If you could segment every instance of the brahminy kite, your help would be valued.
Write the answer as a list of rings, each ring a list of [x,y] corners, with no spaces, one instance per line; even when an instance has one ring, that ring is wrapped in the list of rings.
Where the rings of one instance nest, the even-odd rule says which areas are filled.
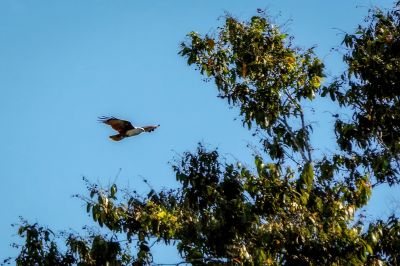
[[[109,125],[120,134],[109,136],[112,140],[116,141],[120,141],[124,138],[138,135],[142,133],[143,132],[151,132],[155,130],[156,128],[160,126],[161,125],[153,125],[140,127],[136,127],[131,124],[131,122],[115,118],[116,117],[108,117],[102,116],[104,117],[99,117],[99,122]]]

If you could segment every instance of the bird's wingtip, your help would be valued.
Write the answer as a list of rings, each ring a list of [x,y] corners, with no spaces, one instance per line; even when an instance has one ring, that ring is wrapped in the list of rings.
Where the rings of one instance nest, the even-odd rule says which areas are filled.
[[[99,116],[98,119],[99,122],[102,123],[106,122],[108,120],[113,119],[117,119],[115,117],[111,116],[112,117],[104,116]]]
[[[99,116],[98,118],[98,122],[102,123],[106,121],[108,118],[109,117],[103,116]]]

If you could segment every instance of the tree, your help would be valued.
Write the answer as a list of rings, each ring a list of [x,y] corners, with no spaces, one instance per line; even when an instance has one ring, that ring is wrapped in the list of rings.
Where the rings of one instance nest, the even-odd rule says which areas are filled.
[[[15,261],[19,265],[145,265],[153,263],[150,241],[175,244],[182,257],[180,264],[207,265],[397,265],[400,261],[400,222],[398,216],[368,223],[356,212],[367,204],[375,185],[386,183],[391,186],[399,183],[400,121],[400,1],[392,9],[386,13],[378,9],[371,10],[365,26],[360,26],[355,34],[346,34],[343,41],[346,51],[343,59],[348,67],[347,71],[326,86],[321,86],[324,75],[324,66],[311,49],[302,50],[293,46],[291,37],[283,33],[261,11],[245,23],[227,15],[216,36],[202,36],[194,32],[188,33],[188,41],[181,44],[180,54],[210,81],[214,81],[220,97],[239,109],[243,124],[249,128],[260,141],[262,147],[254,159],[254,168],[221,159],[218,150],[207,150],[201,143],[195,152],[185,152],[180,159],[175,159],[172,167],[182,188],[156,192],[152,189],[145,198],[131,191],[126,201],[120,194],[115,184],[106,189],[88,182],[89,197],[80,196],[87,204],[87,211],[101,227],[105,226],[111,233],[111,238],[93,233],[86,239],[70,233],[56,235],[49,229],[23,221],[18,233],[25,240]],[[312,127],[303,106],[315,103],[316,98],[330,95],[329,99],[352,114],[350,120],[334,114],[338,148],[334,153],[320,156],[314,153],[310,138]],[[65,249],[57,248],[61,238],[65,243]]]

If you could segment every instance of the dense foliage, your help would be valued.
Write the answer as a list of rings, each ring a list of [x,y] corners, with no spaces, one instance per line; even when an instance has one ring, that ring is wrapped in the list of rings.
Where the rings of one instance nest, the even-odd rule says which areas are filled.
[[[23,222],[18,233],[26,242],[18,247],[21,254],[14,260],[19,265],[146,265],[154,263],[151,251],[152,242],[176,246],[183,260],[176,264],[209,265],[396,265],[400,263],[400,221],[394,214],[386,221],[380,220],[368,223],[356,212],[368,203],[374,186],[383,183],[394,185],[399,182],[400,120],[400,1],[388,13],[374,8],[366,20],[366,26],[360,26],[355,34],[347,34],[344,39],[344,61],[348,66],[347,71],[327,86],[321,86],[324,75],[324,66],[311,49],[304,51],[293,46],[293,38],[283,33],[261,11],[247,22],[242,22],[229,15],[214,37],[190,32],[187,42],[182,43],[180,54],[209,80],[215,82],[220,97],[239,109],[243,123],[261,141],[262,147],[254,159],[254,168],[238,162],[231,163],[220,157],[218,150],[208,150],[200,143],[195,153],[187,152],[173,162],[173,171],[181,185],[181,189],[158,191],[151,190],[144,198],[133,191],[124,196],[120,194],[115,183],[107,189],[88,183],[89,197],[80,196],[87,204],[87,211],[100,226],[108,229],[112,236],[108,237],[93,233],[84,238],[65,232],[58,236],[46,228]],[[303,105],[312,105],[317,97],[327,97],[352,114],[347,119],[335,114],[335,131],[338,147],[334,153],[321,156],[314,154],[310,138],[312,130]],[[59,242],[65,242],[64,248],[58,248]]]
[[[353,114],[351,121],[337,120],[335,130],[338,137],[338,143],[341,150],[346,151],[349,156],[353,158],[355,165],[362,165],[365,171],[372,174],[378,183],[386,182],[392,185],[399,182],[400,123],[399,100],[400,93],[399,89],[400,77],[400,24],[399,3],[394,10],[386,14],[379,10],[375,10],[367,19],[369,25],[365,27],[359,26],[356,34],[347,34],[343,42],[348,48],[348,53],[343,57],[348,66],[348,71],[325,89],[323,95],[329,93],[332,100],[337,99],[341,106],[351,107]],[[356,172],[355,167],[351,169]]]

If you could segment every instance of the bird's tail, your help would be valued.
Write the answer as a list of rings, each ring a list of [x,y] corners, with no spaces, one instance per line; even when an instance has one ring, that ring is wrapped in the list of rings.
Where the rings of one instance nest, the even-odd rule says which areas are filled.
[[[117,141],[119,141],[123,139],[124,137],[124,136],[120,134],[116,134],[118,135],[109,136],[112,140]]]

